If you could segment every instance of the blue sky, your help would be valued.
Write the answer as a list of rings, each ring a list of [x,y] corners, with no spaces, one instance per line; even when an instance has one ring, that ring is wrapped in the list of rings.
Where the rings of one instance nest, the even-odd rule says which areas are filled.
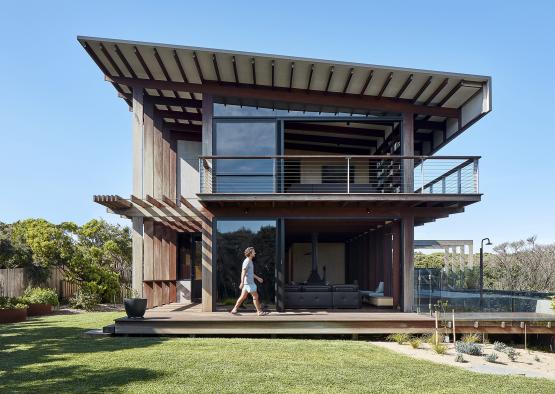
[[[440,154],[481,155],[481,191],[485,194],[482,202],[468,208],[466,212],[416,229],[416,238],[446,238],[479,239],[488,235],[495,243],[537,235],[540,242],[555,242],[554,173],[555,50],[554,2],[467,1],[463,2],[427,1],[349,2],[295,1],[263,2],[149,2],[136,0],[131,2],[37,2],[4,2],[0,19],[0,81],[3,93],[0,97],[0,166],[1,170],[0,220],[9,222],[28,217],[42,217],[55,222],[71,220],[81,224],[94,217],[104,217],[111,221],[122,221],[92,202],[92,194],[118,194],[128,197],[131,187],[131,117],[126,107],[76,40],[76,35],[85,35],[261,52],[487,75],[493,76],[493,111],[442,150]]]

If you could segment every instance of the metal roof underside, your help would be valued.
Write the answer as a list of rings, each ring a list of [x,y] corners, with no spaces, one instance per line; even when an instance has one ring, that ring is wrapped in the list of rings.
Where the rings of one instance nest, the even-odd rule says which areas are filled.
[[[464,112],[462,108],[479,95],[478,109],[458,124],[456,134],[491,110],[491,80],[490,76],[462,74],[313,59],[173,45],[138,42],[79,36],[78,40],[107,77],[121,77],[145,80],[180,82],[203,84],[207,82],[299,90],[350,96],[365,96],[388,99],[429,107],[453,108]],[[169,119],[170,122],[184,123],[197,126],[201,124],[201,109],[194,103],[203,98],[201,93],[155,89],[146,89],[148,95],[172,98],[193,99],[193,105],[157,105],[157,109],[187,112],[200,115],[184,121]],[[112,83],[122,97],[130,104],[132,92],[130,87],[124,84]],[[421,115],[418,119],[433,121],[445,121],[446,117]],[[369,115],[369,111],[337,107],[335,111],[347,111]],[[253,105],[268,105],[254,100]],[[244,100],[238,104],[246,105]]]

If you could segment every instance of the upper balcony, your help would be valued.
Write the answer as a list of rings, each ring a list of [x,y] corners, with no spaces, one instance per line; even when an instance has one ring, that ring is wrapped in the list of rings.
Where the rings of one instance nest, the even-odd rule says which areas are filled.
[[[479,195],[478,177],[479,156],[389,156],[370,155],[366,156],[308,155],[285,155],[282,156],[200,156],[200,194],[206,198],[210,196],[256,195],[293,196],[330,195],[349,196],[356,195],[370,200],[374,197],[419,195],[419,199],[440,195],[455,197],[465,195]]]

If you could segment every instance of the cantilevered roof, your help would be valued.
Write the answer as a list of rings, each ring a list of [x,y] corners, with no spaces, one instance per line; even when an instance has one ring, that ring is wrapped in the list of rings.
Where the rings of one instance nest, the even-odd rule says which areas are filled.
[[[183,111],[191,114],[167,119],[190,125],[200,125],[200,101],[203,93],[232,98],[233,96],[266,102],[270,100],[294,102],[297,106],[302,104],[332,107],[336,101],[336,111],[369,114],[375,108],[378,113],[390,113],[411,111],[420,115],[417,119],[431,122],[446,122],[446,133],[448,138],[456,135],[491,110],[491,78],[487,76],[394,67],[225,50],[79,36],[78,40],[118,91],[124,100],[131,104],[132,86],[143,85],[149,96],[157,97],[156,102],[161,110]]]

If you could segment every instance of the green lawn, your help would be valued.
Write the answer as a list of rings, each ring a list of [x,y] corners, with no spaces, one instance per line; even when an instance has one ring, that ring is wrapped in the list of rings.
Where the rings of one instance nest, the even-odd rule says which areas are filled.
[[[476,374],[459,369],[420,361],[385,350],[362,341],[323,340],[259,339],[128,337],[88,338],[83,336],[84,329],[100,327],[112,321],[119,313],[89,313],[74,315],[58,315],[30,320],[20,324],[0,325],[0,392],[166,392],[239,392],[250,393],[273,392],[380,392],[398,392],[519,393],[555,393],[555,381]]]

